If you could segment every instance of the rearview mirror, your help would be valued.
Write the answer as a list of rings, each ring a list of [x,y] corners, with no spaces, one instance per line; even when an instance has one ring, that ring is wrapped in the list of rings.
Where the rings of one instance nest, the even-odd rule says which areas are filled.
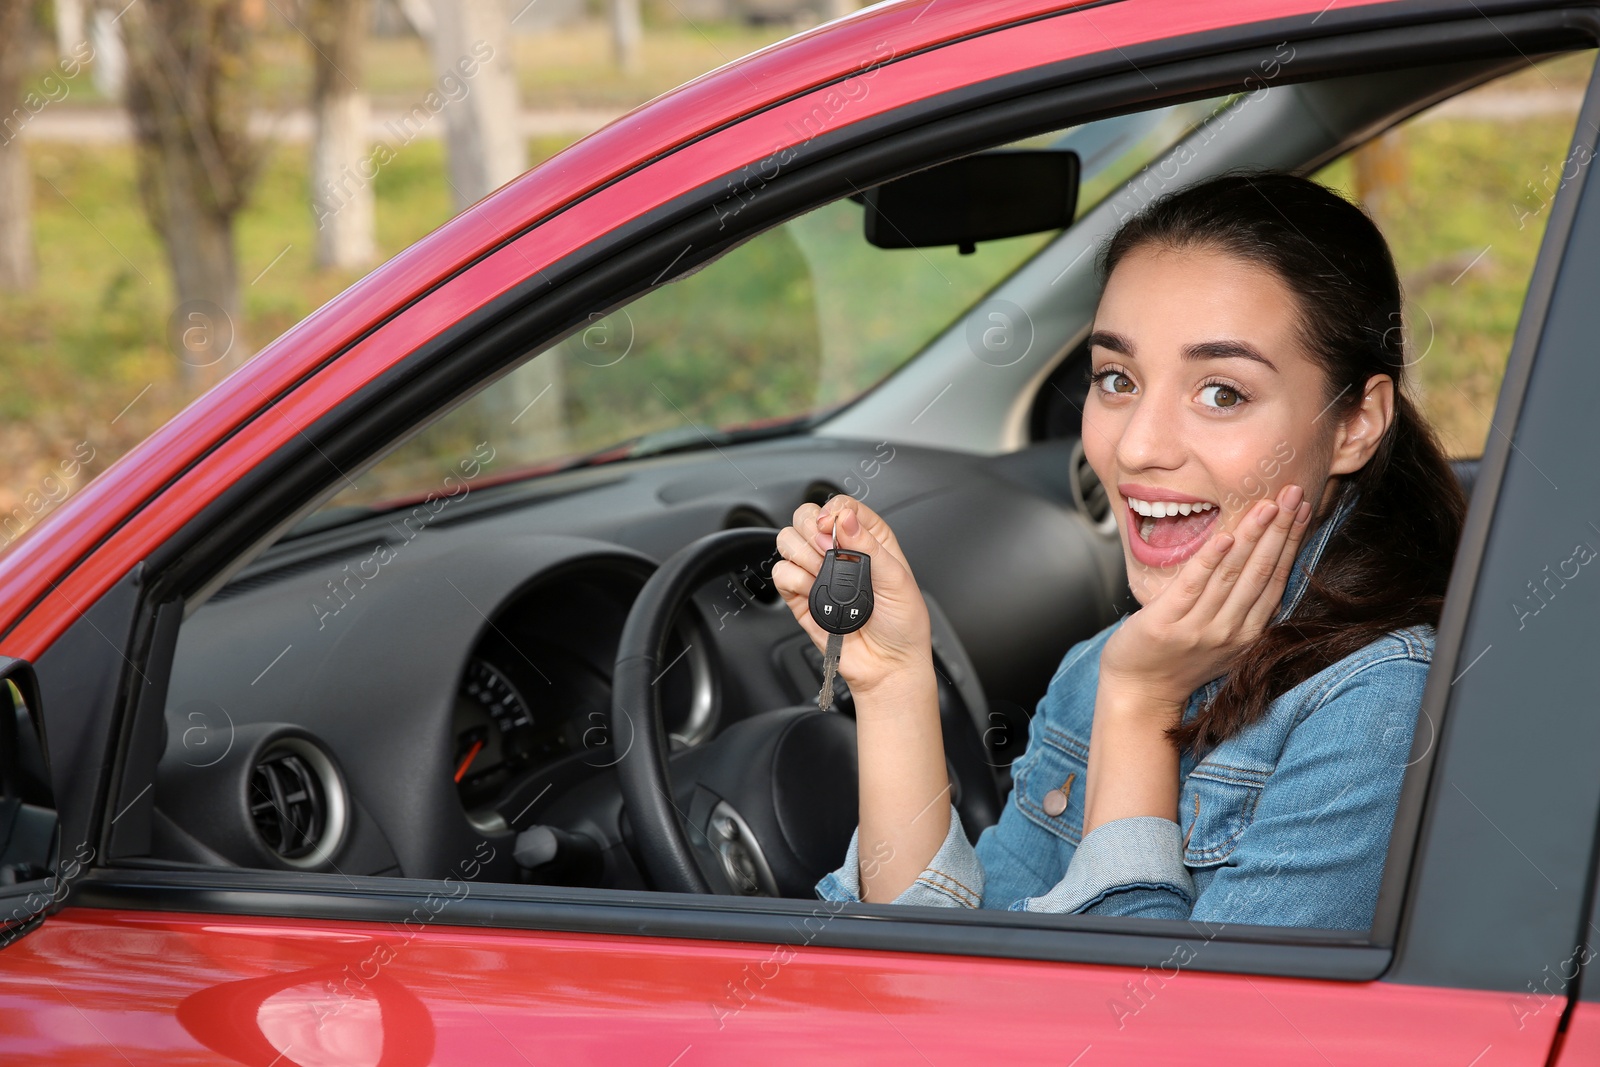
[[[37,924],[58,900],[59,825],[54,801],[37,684],[32,668],[26,661],[0,656],[0,947],[10,943]]]
[[[1077,153],[1059,150],[1019,150],[983,153],[958,159],[876,186],[864,193],[864,235],[870,244],[887,249],[957,245],[962,255],[975,251],[975,243],[1063,228],[1071,224],[1076,206],[1080,168]]]

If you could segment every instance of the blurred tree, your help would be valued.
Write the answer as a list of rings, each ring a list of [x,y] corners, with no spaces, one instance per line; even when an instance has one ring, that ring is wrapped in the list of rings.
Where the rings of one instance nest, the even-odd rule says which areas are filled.
[[[431,41],[435,23],[433,8],[428,0],[394,0],[396,7],[405,21],[424,42]]]
[[[440,111],[445,121],[448,178],[458,213],[526,170],[526,145],[520,130],[521,108],[515,72],[510,4],[505,0],[434,0],[434,26],[430,40],[438,91],[449,103]],[[553,455],[561,453],[568,438],[565,391],[561,363],[553,354],[535,361],[529,373],[514,375],[511,387],[492,391],[490,440],[503,442],[514,437],[520,446]]]
[[[74,47],[87,38],[88,27],[84,0],[54,0],[54,26],[58,56],[66,57],[72,54]]]
[[[91,72],[97,91],[108,100],[122,102],[124,94],[127,72],[127,57],[118,12],[107,4],[98,4],[90,14],[90,36],[95,58]]]
[[[247,134],[253,78],[245,0],[139,0],[126,8],[120,20],[128,57],[126,103],[134,125],[139,186],[146,213],[163,242],[182,316],[176,334],[189,385],[199,384],[193,368],[219,362],[225,371],[247,358],[232,224],[259,172],[262,156]]]
[[[1373,218],[1381,225],[1391,224],[1403,209],[1406,190],[1410,188],[1409,173],[1409,154],[1403,127],[1397,127],[1366,143],[1352,153],[1356,195]]]
[[[520,133],[520,104],[515,70],[508,0],[434,0],[434,28],[430,42],[439,91],[450,101],[444,109],[448,172],[456,211],[462,210],[520,174],[526,167],[526,149]]]
[[[375,258],[373,174],[368,131],[370,112],[368,98],[362,88],[365,42],[371,11],[371,0],[304,0],[302,29],[311,45],[314,70],[312,109],[315,125],[311,162],[311,200],[317,225],[315,257],[321,267],[356,268]]]
[[[642,24],[639,0],[608,0],[608,9],[614,59],[619,69],[627,74],[637,73],[641,64]]]
[[[31,289],[36,281],[32,223],[31,178],[20,134],[31,114],[23,98],[22,88],[27,71],[32,41],[29,0],[0,0],[0,128],[0,287],[11,291]]]

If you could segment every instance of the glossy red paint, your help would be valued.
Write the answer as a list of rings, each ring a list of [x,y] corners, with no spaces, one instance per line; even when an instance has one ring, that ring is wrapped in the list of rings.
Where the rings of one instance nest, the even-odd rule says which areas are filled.
[[[1326,9],[1324,0],[1243,0],[1199,6],[1174,0],[1126,0],[1080,12],[1075,4],[967,4],[898,4],[818,29],[715,72],[644,107],[494,193],[309,317],[107,470],[0,560],[0,624],[5,654],[34,659],[92,602],[238,477],[359,388],[453,323],[570,252],[696,186],[808,139],[807,124],[821,107],[840,127],[966,84],[1060,60],[1123,48],[1145,41]],[[828,88],[793,98],[794,89],[848,76],[872,82],[842,111],[828,107]],[[537,228],[485,255],[485,250],[542,217]],[[1053,10],[1057,16],[996,30],[996,26]],[[748,114],[746,118],[685,144],[695,133]],[[614,176],[653,158],[654,164],[613,182]],[[708,111],[719,97],[724,101],[718,121]],[[779,73],[795,57],[801,72]],[[872,67],[887,52],[903,58]],[[760,111],[763,102],[788,100]]]
[[[1560,1011],[1516,1018],[1505,994],[1374,984],[1256,978],[1185,970],[1180,962],[1142,972],[1098,966],[723,942],[471,929],[419,922],[403,925],[212,917],[67,909],[8,949],[0,973],[0,1031],[11,1054],[31,1064],[113,1062],[112,1046],[132,1063],[340,1065],[622,1063],[653,1065],[871,1063],[1142,1065],[1170,1061],[1175,1050],[1225,1040],[1225,1054],[1196,1060],[1249,1067],[1299,1062],[1387,1065],[1544,1064]],[[830,916],[821,904],[805,923],[825,923]]]

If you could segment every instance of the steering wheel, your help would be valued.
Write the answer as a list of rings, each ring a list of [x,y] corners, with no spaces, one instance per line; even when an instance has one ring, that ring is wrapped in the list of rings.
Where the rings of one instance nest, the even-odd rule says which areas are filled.
[[[758,714],[731,726],[709,743],[672,755],[672,767],[656,681],[666,664],[664,654],[674,621],[692,593],[710,579],[774,553],[776,528],[742,528],[712,533],[688,545],[663,563],[641,590],[626,621],[614,663],[611,736],[633,738],[617,769],[636,855],[654,888],[677,892],[810,897],[816,880],[841,863],[858,818],[856,727],[850,716],[805,705]],[[941,691],[941,715],[958,810],[969,830],[996,822],[1001,805],[978,727],[958,697]]]

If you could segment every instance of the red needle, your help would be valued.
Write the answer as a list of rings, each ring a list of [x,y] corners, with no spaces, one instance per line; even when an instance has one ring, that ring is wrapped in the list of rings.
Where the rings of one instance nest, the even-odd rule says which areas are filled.
[[[454,781],[459,784],[475,758],[484,746],[485,742],[481,739],[476,741],[462,760],[454,775]]]

